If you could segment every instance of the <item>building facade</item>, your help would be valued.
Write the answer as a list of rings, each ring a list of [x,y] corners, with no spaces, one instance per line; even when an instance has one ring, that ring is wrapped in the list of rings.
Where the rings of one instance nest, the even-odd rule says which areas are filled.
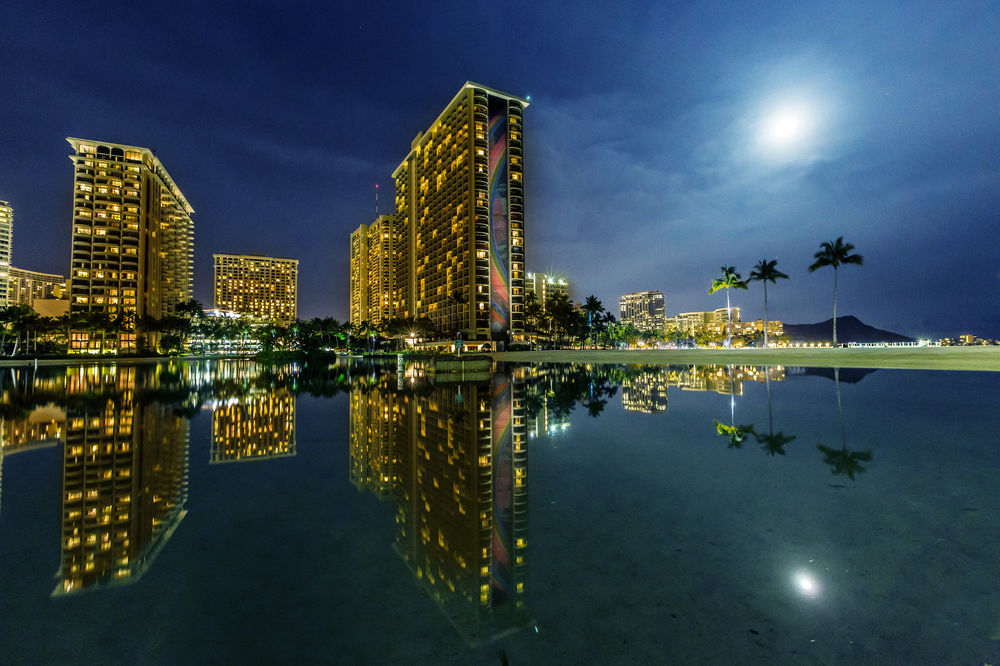
[[[263,320],[286,322],[293,321],[297,315],[297,281],[298,259],[275,258],[258,255],[213,254],[214,266],[214,307],[218,310],[227,311]]]
[[[13,207],[6,201],[0,199],[0,308],[17,303],[10,299],[9,292],[10,266],[12,251],[13,219]]]
[[[73,150],[74,188],[70,290],[70,313],[99,313],[113,319],[121,317],[120,333],[112,340],[98,340],[90,331],[71,332],[70,352],[82,352],[103,349],[133,351],[137,348],[136,320],[147,316],[156,319],[176,314],[178,305],[192,298],[193,210],[162,164],[148,148],[73,138],[67,138]]]
[[[394,216],[381,215],[370,225],[361,224],[351,237],[351,298],[350,321],[356,326],[363,321],[379,323],[401,315],[397,315],[395,241],[396,237],[396,225]]]
[[[9,270],[8,297],[10,304],[21,304],[32,306],[38,300],[63,299],[66,295],[66,277],[56,274],[51,274],[17,268],[12,266]]]
[[[567,298],[571,298],[570,291],[570,286],[568,282],[564,277],[552,274],[527,272],[526,276],[525,285],[525,295],[534,294],[543,311],[549,298],[557,294],[564,294]]]
[[[522,115],[528,101],[473,83],[466,83],[433,123],[413,140],[409,153],[392,175],[396,182],[395,240],[392,251],[395,276],[390,302],[394,317],[427,317],[443,335],[461,334],[465,339],[504,342],[523,338],[524,256],[523,132]]]
[[[351,234],[350,243],[350,289],[349,320],[351,324],[356,326],[368,319],[368,225],[362,224]]]
[[[665,303],[663,294],[659,291],[646,291],[623,294],[620,299],[620,322],[625,323],[630,323],[641,331],[654,331],[661,332],[665,330]]]

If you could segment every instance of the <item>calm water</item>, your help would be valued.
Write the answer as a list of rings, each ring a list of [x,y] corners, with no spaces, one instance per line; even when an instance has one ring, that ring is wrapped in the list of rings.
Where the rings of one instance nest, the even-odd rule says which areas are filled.
[[[501,651],[509,663],[997,663],[1000,659],[1000,417],[997,373],[725,367],[511,366],[461,382],[396,365],[264,368],[249,362],[3,370],[3,452],[0,485],[0,663],[501,663]]]

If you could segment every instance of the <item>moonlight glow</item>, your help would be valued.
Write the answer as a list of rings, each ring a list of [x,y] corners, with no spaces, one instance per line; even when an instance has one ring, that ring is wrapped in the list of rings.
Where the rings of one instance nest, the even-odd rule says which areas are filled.
[[[763,142],[777,148],[788,147],[792,146],[806,138],[810,132],[812,121],[810,110],[801,105],[797,106],[789,106],[779,109],[766,119],[763,125],[761,138]]]
[[[813,576],[809,572],[801,571],[796,573],[793,577],[794,584],[799,593],[808,598],[816,598],[820,592],[820,586]]]

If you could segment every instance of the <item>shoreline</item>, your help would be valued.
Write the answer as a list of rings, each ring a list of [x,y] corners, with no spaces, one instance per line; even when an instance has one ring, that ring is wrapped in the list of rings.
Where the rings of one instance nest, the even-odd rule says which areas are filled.
[[[661,365],[779,365],[784,366],[975,371],[1000,372],[1000,346],[885,349],[805,348],[787,349],[689,349],[647,350],[557,350],[469,353],[462,357],[471,358],[487,356],[501,362],[548,363],[593,363]],[[256,360],[254,356],[238,355],[221,356],[211,355],[169,357],[81,357],[77,358],[0,360],[0,368],[14,368],[40,366],[82,366],[115,364],[128,365],[148,365],[168,362],[234,359]],[[381,355],[392,358],[395,353]]]

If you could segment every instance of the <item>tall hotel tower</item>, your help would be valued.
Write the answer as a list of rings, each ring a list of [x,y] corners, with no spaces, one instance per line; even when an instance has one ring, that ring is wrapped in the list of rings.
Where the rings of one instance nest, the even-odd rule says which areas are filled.
[[[524,255],[524,229],[522,113],[528,101],[473,83],[466,83],[433,123],[412,141],[411,150],[393,174],[396,182],[396,212],[390,246],[393,275],[387,306],[378,316],[427,318],[448,338],[460,332],[465,340],[506,342],[523,337]],[[370,286],[366,296],[369,310],[375,302],[384,309],[385,293],[372,293]],[[367,250],[368,271],[378,261],[377,250],[369,243]],[[353,292],[360,279],[352,281],[352,307],[366,300]],[[352,278],[354,271],[356,244],[352,237]]]
[[[146,315],[156,319],[176,314],[176,306],[191,299],[192,290],[193,210],[164,167],[148,148],[70,138],[66,138],[75,152],[70,157],[75,166],[70,295],[70,313],[98,312],[113,318],[125,315],[124,330],[115,341],[96,341],[85,331],[72,331],[70,352],[95,351],[101,347],[129,351],[136,350],[135,320]]]
[[[364,321],[378,323],[396,317],[396,271],[394,249],[397,245],[395,219],[388,215],[379,215],[371,225],[362,224],[351,234],[350,317],[351,324],[357,325]]]
[[[12,250],[13,209],[7,201],[0,200],[0,308],[5,307],[11,304],[9,297],[10,266]]]

